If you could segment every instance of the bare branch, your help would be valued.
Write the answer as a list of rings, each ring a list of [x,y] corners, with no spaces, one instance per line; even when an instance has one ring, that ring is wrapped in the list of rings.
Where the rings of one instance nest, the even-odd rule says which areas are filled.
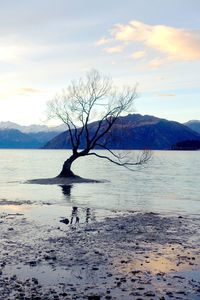
[[[93,155],[97,157],[105,159],[112,163],[116,164],[116,165],[124,167],[132,171],[134,171],[133,166],[136,166],[145,164],[151,159],[152,155],[151,151],[147,150],[143,150],[141,155],[138,158],[136,162],[132,162],[126,161],[123,162],[121,157],[119,156],[118,156],[111,151],[109,151],[113,156],[119,160],[117,161],[115,160],[109,157],[109,156],[97,154],[96,152],[91,152],[86,155]]]

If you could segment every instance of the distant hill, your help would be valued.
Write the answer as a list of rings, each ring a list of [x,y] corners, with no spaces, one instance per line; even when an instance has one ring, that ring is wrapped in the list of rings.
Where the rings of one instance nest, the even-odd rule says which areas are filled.
[[[199,134],[186,126],[177,122],[171,121],[166,120],[147,115],[143,116],[139,114],[130,114],[124,117],[119,117],[109,133],[108,140],[108,146],[112,149],[140,149],[147,148],[160,150],[167,149],[171,149],[172,145],[173,145],[180,141],[187,140],[200,140],[200,134]],[[54,138],[43,146],[40,148],[45,149],[71,149],[70,139],[68,131],[65,131]],[[98,123],[94,122],[89,125],[89,129],[90,135],[94,133]],[[84,138],[81,142],[81,146],[84,147]],[[105,138],[100,141],[103,142]],[[106,123],[103,124],[106,126]]]
[[[189,121],[183,124],[185,125],[192,129],[193,130],[199,133],[200,135],[200,120],[193,120]]]
[[[24,133],[18,130],[14,129],[1,129],[0,132],[0,148],[9,149],[36,149],[54,137],[59,133],[56,132],[49,132],[29,133]]]
[[[20,149],[25,148],[23,149],[30,148],[38,148],[39,144],[39,143],[28,135],[23,133],[18,130],[12,129],[6,129],[4,130],[0,130],[0,148],[15,148]]]
[[[172,146],[172,150],[200,150],[200,141],[198,140],[187,140],[185,141],[179,142]]]
[[[35,124],[27,126],[22,126],[18,124],[8,121],[6,122],[0,122],[0,148],[27,149],[35,149],[40,148],[40,146],[46,143],[60,133],[66,130],[66,125],[62,125],[53,127],[49,127],[45,125],[35,125]]]

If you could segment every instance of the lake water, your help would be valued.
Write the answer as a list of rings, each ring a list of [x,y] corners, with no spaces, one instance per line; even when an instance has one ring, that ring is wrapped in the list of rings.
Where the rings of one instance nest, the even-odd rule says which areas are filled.
[[[171,214],[181,214],[200,215],[200,151],[154,151],[152,160],[144,167],[138,167],[132,172],[112,164],[107,161],[94,157],[87,157],[78,159],[74,164],[73,169],[76,174],[87,178],[96,179],[104,179],[109,181],[102,183],[81,183],[68,186],[25,184],[23,182],[29,179],[55,177],[59,172],[64,161],[70,154],[71,150],[0,150],[0,207],[1,211],[23,211],[34,217],[39,216],[44,220],[47,218],[61,218],[73,216],[73,207],[77,207],[82,220],[85,218],[95,218],[95,215],[110,215],[112,211],[150,211]],[[132,151],[133,155],[137,156],[138,152]]]

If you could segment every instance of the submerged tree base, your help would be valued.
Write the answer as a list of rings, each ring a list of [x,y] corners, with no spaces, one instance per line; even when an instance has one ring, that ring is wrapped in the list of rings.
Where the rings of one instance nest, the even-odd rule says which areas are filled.
[[[77,183],[99,183],[108,182],[105,180],[96,180],[84,178],[80,177],[75,175],[76,176],[68,177],[62,177],[58,176],[53,178],[46,178],[34,179],[26,181],[25,183],[32,184],[36,184],[51,185],[55,184],[60,185],[65,185]]]

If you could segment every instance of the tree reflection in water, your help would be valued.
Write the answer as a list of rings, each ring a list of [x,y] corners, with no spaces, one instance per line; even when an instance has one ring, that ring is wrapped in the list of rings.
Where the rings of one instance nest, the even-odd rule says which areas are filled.
[[[60,185],[60,186],[62,190],[63,195],[64,195],[67,200],[70,200],[71,194],[72,185]]]
[[[81,223],[89,223],[90,221],[94,221],[95,219],[94,211],[89,208],[83,208],[75,206],[72,206],[72,211],[70,219],[70,222],[68,218],[60,221],[65,224],[71,224],[69,225],[75,224],[79,224],[80,218],[81,216]],[[71,185],[60,185],[62,192],[65,197],[67,201],[71,201],[71,191],[73,186]]]

